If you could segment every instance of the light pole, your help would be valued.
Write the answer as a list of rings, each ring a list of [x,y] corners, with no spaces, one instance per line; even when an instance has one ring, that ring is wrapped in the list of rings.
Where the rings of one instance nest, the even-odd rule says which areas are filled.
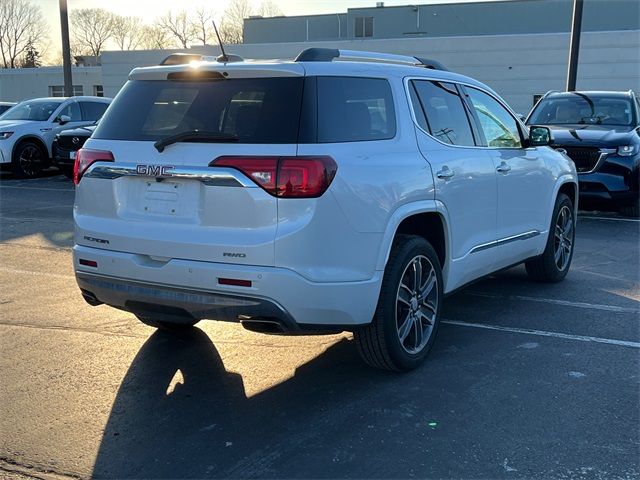
[[[566,90],[569,91],[575,91],[576,87],[576,82],[578,62],[580,42],[583,5],[583,0],[574,0],[572,26],[569,53],[569,60]]]
[[[71,63],[71,58],[69,36],[67,4],[67,0],[59,0],[60,15],[62,42],[63,72],[64,72],[64,94],[67,98],[73,95]]]

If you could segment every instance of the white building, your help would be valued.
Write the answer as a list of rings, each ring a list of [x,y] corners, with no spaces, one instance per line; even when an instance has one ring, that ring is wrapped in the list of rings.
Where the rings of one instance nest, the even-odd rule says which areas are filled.
[[[249,59],[292,59],[305,48],[322,47],[364,50],[419,56],[438,60],[451,70],[474,77],[492,87],[509,102],[516,111],[524,114],[529,111],[538,95],[550,90],[564,90],[566,82],[571,18],[570,0],[516,0],[494,2],[351,9],[346,14],[250,19],[245,20],[246,38],[256,43],[228,46],[228,51]],[[640,2],[636,0],[585,0],[577,83],[578,90],[640,90]],[[101,57],[102,67],[78,67],[74,69],[74,85],[81,85],[83,94],[95,94],[99,85],[103,86],[105,96],[113,97],[126,81],[128,73],[135,67],[157,64],[170,53],[181,50],[163,51],[105,51]],[[0,100],[15,100],[36,96],[48,96],[61,91],[62,70],[56,67],[16,71],[0,71]],[[200,46],[189,49],[189,53],[220,54],[219,47]],[[336,25],[333,32],[324,22]]]
[[[42,67],[38,68],[18,69],[0,69],[0,101],[18,101],[26,99],[39,97],[60,96],[64,95],[63,67]],[[103,95],[102,76],[102,67],[73,67],[72,72],[74,95]]]

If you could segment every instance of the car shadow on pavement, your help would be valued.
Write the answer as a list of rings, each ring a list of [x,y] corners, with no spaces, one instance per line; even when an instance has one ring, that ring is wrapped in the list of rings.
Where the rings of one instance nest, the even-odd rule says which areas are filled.
[[[312,443],[321,437],[323,442],[329,442],[322,430],[333,431],[330,425],[345,423],[333,410],[333,406],[360,399],[383,382],[398,378],[393,374],[371,369],[362,364],[351,341],[343,339],[297,370],[292,378],[250,398],[246,396],[242,378],[239,374],[227,371],[215,346],[204,332],[197,329],[174,336],[157,330],[145,343],[133,361],[120,387],[104,432],[92,475],[101,478],[205,478],[245,478],[268,475],[271,463],[279,461],[289,447],[307,445],[306,452],[313,450]],[[297,459],[295,468],[306,468],[304,459]],[[310,470],[299,476],[313,476]]]

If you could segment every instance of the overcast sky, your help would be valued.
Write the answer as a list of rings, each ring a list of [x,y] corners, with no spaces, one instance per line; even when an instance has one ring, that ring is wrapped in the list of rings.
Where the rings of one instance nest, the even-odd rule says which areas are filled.
[[[230,0],[183,0],[178,2],[174,0],[67,0],[69,11],[76,9],[100,7],[121,15],[141,17],[145,23],[152,23],[155,18],[170,10],[182,10],[193,11],[203,6],[221,16]],[[346,12],[347,8],[375,6],[377,0],[272,0],[283,12],[287,16],[325,13]],[[61,50],[59,15],[59,0],[32,0],[35,4],[40,5],[46,18],[50,25],[49,34],[51,44],[47,55],[54,55]],[[412,4],[453,3],[475,1],[491,1],[489,0],[424,0],[420,1],[402,0],[384,0],[387,6]],[[260,0],[251,0],[256,10],[260,4]]]

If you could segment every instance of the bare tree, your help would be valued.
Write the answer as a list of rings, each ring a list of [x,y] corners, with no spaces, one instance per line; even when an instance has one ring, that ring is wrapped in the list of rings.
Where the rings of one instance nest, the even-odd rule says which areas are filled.
[[[223,15],[220,32],[224,42],[230,44],[243,43],[243,35],[244,19],[249,17],[252,13],[251,4],[250,6],[249,0],[231,0]]]
[[[0,0],[0,52],[3,68],[17,68],[22,61],[28,49],[42,43],[46,40],[46,22],[39,6],[33,5],[27,0]]]
[[[176,46],[174,38],[163,28],[158,25],[147,25],[142,28],[142,36],[139,48],[150,50],[159,49],[168,49]]]
[[[188,48],[189,44],[193,38],[193,32],[191,23],[188,17],[187,12],[183,10],[174,14],[173,12],[169,12],[157,20],[156,24],[162,28],[176,39],[179,45],[183,48]]]
[[[207,43],[214,34],[212,26],[212,22],[214,19],[213,13],[203,7],[196,10],[195,14],[191,21],[191,27],[193,38],[203,45],[206,45]]]
[[[98,57],[107,41],[113,37],[114,27],[114,15],[106,10],[99,8],[89,8],[71,11],[72,34],[74,42],[82,52]]]
[[[270,17],[281,16],[284,14],[275,2],[271,0],[263,0],[260,5],[258,12],[262,17]]]
[[[140,18],[138,17],[115,15],[113,19],[113,39],[120,50],[135,50],[142,43],[143,37],[143,31]]]

